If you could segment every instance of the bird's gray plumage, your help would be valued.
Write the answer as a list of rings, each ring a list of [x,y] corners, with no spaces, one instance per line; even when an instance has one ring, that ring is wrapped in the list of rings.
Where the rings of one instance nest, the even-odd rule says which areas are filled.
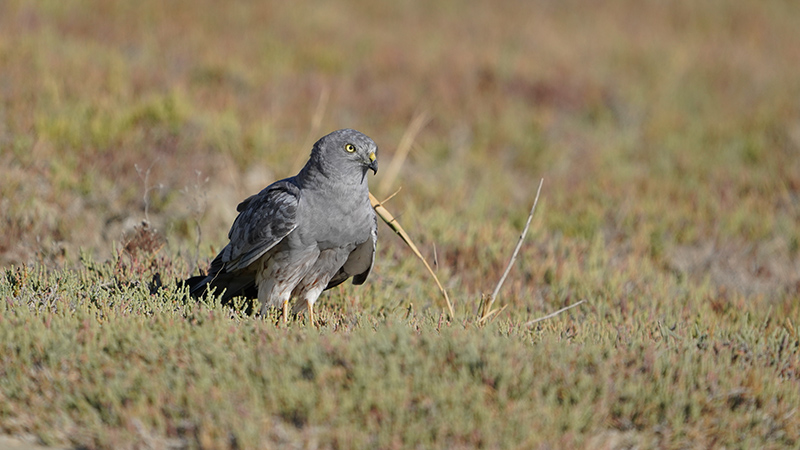
[[[240,203],[237,208],[239,213],[229,232],[229,242],[213,261],[206,276],[187,279],[192,295],[202,295],[211,285],[219,292],[224,289],[223,302],[237,296],[258,297],[263,312],[267,306],[285,307],[291,297],[298,297],[294,309],[296,313],[313,304],[322,291],[337,285],[352,277],[354,284],[363,284],[373,267],[377,232],[377,218],[368,198],[367,170],[377,171],[377,146],[368,136],[351,129],[342,129],[326,135],[314,144],[309,161],[297,175],[274,183]]]

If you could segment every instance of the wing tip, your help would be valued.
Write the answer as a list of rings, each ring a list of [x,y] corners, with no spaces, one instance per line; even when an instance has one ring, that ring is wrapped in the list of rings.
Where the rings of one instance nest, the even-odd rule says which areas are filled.
[[[352,278],[352,284],[355,285],[361,285],[365,283],[367,278],[369,274],[369,270],[361,274],[354,275]]]

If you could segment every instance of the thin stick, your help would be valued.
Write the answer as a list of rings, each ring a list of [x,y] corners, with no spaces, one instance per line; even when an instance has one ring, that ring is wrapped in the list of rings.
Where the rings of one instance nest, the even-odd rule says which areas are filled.
[[[144,192],[143,197],[145,218],[145,222],[149,222],[149,197],[150,191],[163,188],[163,185],[159,183],[158,185],[150,187],[149,183],[149,179],[150,175],[152,169],[155,165],[161,158],[156,158],[144,172],[144,176],[142,175],[142,171],[138,165],[139,164],[134,164],[134,167],[138,175],[144,184]]]
[[[515,249],[509,262],[503,274],[491,296],[484,305],[481,317],[486,317],[491,310],[494,302],[517,257],[525,237],[527,233],[538,202],[543,182],[543,177],[539,184],[534,202],[524,228],[521,234]]]
[[[563,308],[559,310],[547,315],[530,321],[525,324],[525,326],[529,326],[541,321],[549,319],[561,313],[570,309],[578,306],[587,301],[584,299],[576,303]]]
[[[406,232],[400,225],[389,211],[370,193],[369,196],[372,205],[378,215],[392,230],[396,232],[422,262],[426,268],[433,277],[437,285],[445,300],[450,318],[455,318],[454,310],[452,304],[446,291],[440,282],[437,276]]]
[[[398,145],[397,149],[387,169],[378,189],[380,193],[385,194],[394,182],[399,174],[400,170],[406,159],[417,135],[427,123],[429,119],[427,112],[423,111],[414,117],[408,126]]]
[[[488,319],[496,314],[498,315],[504,311],[508,306],[508,304],[507,304],[502,307],[498,309],[495,309],[487,313],[486,315],[479,319],[478,324],[482,323],[488,320]]]
[[[387,197],[381,202],[379,203],[384,204],[386,203],[398,194],[402,189],[402,187],[400,188],[392,194]]]
[[[313,115],[311,123],[312,136],[314,136],[318,133],[324,114],[330,95],[330,89],[326,84],[321,91],[317,106]]]
[[[302,149],[308,149],[313,145],[314,139],[318,134],[323,119],[330,95],[330,89],[326,84],[320,92],[319,98],[314,112],[311,119],[309,132],[303,145]],[[307,153],[299,152],[293,165],[301,167],[304,161],[307,157]]]

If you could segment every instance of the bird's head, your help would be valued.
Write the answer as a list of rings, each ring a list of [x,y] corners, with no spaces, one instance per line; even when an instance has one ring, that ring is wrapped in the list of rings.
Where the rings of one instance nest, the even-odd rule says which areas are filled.
[[[378,147],[372,139],[360,132],[352,129],[342,129],[333,132],[319,139],[312,150],[312,161],[316,158],[320,160],[327,170],[334,170],[341,174],[357,171],[361,173],[362,180],[369,168],[376,174],[378,169]]]

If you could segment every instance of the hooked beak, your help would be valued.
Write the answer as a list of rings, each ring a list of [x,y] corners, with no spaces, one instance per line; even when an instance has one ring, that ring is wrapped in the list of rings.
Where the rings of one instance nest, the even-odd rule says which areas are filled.
[[[370,152],[369,154],[369,158],[370,162],[368,166],[369,169],[373,170],[373,173],[376,174],[378,169],[378,165],[376,153],[374,152]]]

